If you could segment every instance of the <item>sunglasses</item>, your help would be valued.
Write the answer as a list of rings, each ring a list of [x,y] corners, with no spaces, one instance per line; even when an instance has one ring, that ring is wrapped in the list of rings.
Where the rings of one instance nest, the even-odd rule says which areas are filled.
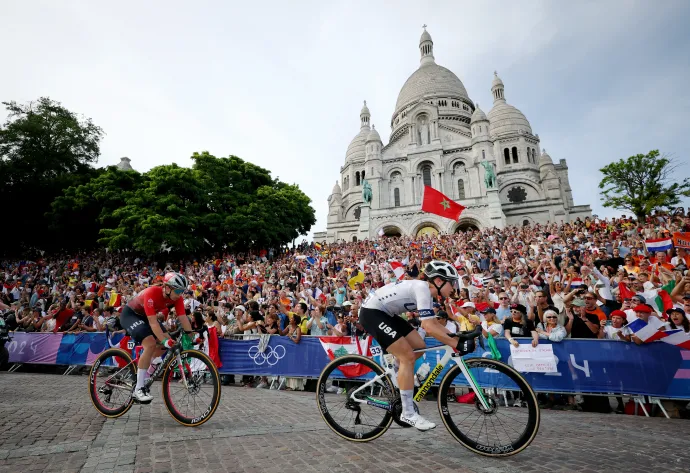
[[[507,297],[501,297],[498,299],[503,300],[509,300],[509,298]]]
[[[554,316],[548,316],[544,318],[548,319],[555,319],[558,317]]]

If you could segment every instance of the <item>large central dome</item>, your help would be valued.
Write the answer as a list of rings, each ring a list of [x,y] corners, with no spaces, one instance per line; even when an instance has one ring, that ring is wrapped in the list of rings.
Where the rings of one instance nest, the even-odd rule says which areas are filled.
[[[433,63],[422,66],[410,76],[403,86],[399,94],[396,104],[396,111],[411,103],[416,102],[426,96],[461,97],[469,99],[466,89],[460,80],[453,72],[446,68]]]
[[[396,104],[396,113],[406,106],[426,97],[464,98],[471,103],[464,85],[452,71],[435,63],[433,52],[433,43],[429,34],[425,29],[420,39],[421,65],[407,80],[400,91]]]

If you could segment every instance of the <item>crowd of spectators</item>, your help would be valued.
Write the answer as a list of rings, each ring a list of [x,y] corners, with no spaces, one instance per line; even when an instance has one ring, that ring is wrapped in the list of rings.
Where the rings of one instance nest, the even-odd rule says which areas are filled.
[[[172,261],[159,255],[154,261],[125,251],[45,256],[32,261],[0,261],[0,308],[11,311],[6,323],[13,330],[52,332],[104,331],[106,319],[119,313],[117,308],[149,285],[160,283],[166,271],[178,271],[187,275],[192,284],[183,298],[196,327],[213,325],[224,338],[245,334],[278,334],[287,336],[296,344],[305,335],[361,336],[362,328],[357,323],[358,308],[372,291],[399,278],[417,278],[427,262],[436,258],[454,263],[461,277],[458,296],[435,304],[438,318],[445,321],[449,330],[469,330],[481,323],[485,336],[506,337],[515,345],[515,337],[529,337],[535,347],[542,338],[556,343],[566,338],[597,338],[642,343],[625,325],[637,318],[659,317],[669,327],[690,331],[690,278],[687,273],[690,257],[687,250],[680,248],[650,254],[644,240],[668,238],[675,232],[690,232],[690,218],[682,214],[652,216],[642,223],[625,217],[612,219],[589,218],[569,223],[554,223],[486,229],[450,234],[399,237],[329,244],[301,244],[295,248],[233,254],[218,254],[205,259]],[[674,306],[667,313],[652,302],[662,288],[667,290]],[[402,262],[405,274],[395,273],[391,261]],[[419,325],[416,312],[402,314],[414,325]],[[172,315],[161,322],[174,329],[176,318]]]

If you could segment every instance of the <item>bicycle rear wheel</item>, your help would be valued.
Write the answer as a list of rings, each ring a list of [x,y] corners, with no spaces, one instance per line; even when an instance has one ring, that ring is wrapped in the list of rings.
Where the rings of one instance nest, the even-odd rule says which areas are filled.
[[[335,433],[348,440],[363,442],[379,438],[388,428],[392,421],[392,414],[397,398],[393,384],[380,365],[367,357],[356,355],[346,355],[335,359],[324,368],[317,382],[317,403],[323,419]],[[361,389],[365,383],[377,376],[382,376],[371,385]]]
[[[450,369],[441,382],[438,397],[439,410],[444,423],[449,431],[459,442],[472,451],[482,455],[494,457],[514,455],[528,446],[535,437],[539,427],[540,415],[536,396],[526,380],[513,368],[499,361],[482,358],[464,359],[469,372],[481,390],[490,407],[488,411],[483,409],[476,394],[469,389],[469,383],[457,365]],[[508,395],[513,396],[513,401],[518,407],[509,407],[500,404],[502,399],[506,405]],[[456,390],[449,396],[451,388]],[[450,396],[454,400],[449,402]]]
[[[184,350],[178,355],[182,363],[181,372],[177,356],[172,357],[165,369],[162,382],[162,394],[166,407],[173,418],[181,424],[187,426],[198,426],[209,420],[217,409],[220,399],[220,376],[216,367],[211,359],[202,352],[195,350]]]
[[[137,370],[129,353],[121,349],[113,348],[103,351],[92,365],[89,376],[89,389],[90,397],[95,408],[105,417],[114,418],[122,416],[130,409],[133,403],[132,392],[136,384]]]

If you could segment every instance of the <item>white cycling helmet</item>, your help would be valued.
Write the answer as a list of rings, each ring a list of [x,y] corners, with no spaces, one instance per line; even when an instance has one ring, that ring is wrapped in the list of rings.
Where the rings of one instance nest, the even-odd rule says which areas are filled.
[[[189,284],[187,278],[183,275],[179,273],[171,272],[165,275],[164,280],[164,284],[170,287],[174,290],[181,291],[186,290]]]
[[[428,263],[425,268],[424,272],[428,279],[431,279],[435,277],[438,277],[444,280],[454,282],[458,280],[459,276],[454,266],[447,262],[438,260],[435,260]]]

